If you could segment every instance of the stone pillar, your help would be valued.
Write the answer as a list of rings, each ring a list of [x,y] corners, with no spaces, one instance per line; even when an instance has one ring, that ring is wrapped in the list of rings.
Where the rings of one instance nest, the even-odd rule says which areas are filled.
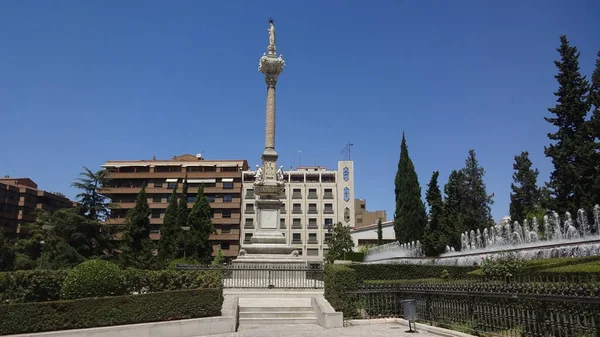
[[[275,129],[276,117],[275,94],[275,87],[276,81],[270,81],[267,79],[267,93],[266,116],[265,139],[265,149],[275,149]]]

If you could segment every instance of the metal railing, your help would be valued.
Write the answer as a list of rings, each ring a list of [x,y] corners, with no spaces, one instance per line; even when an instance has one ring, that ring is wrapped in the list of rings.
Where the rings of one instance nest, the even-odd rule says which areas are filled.
[[[323,268],[314,266],[309,267],[297,265],[285,266],[287,265],[269,265],[268,263],[263,266],[256,267],[252,266],[224,266],[222,267],[176,264],[176,270],[186,270],[203,271],[214,273],[221,278],[224,288],[229,289],[324,289],[324,284],[323,279],[324,273]]]
[[[593,292],[583,295],[571,294],[567,295],[545,294],[515,291],[510,293],[499,289],[503,287],[498,284],[498,293],[491,284],[488,288],[467,290],[460,286],[439,287],[439,285],[414,284],[409,286],[372,286],[366,285],[356,290],[350,291],[356,304],[357,311],[355,315],[364,318],[403,317],[401,301],[407,299],[416,299],[418,320],[434,325],[480,336],[541,337],[600,337],[600,297]],[[516,288],[526,289],[527,285],[522,284]],[[573,287],[581,290],[581,284]]]

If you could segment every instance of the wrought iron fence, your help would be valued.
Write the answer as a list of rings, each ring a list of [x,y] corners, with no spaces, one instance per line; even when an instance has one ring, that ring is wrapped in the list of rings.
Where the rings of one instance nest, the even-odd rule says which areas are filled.
[[[418,319],[423,322],[480,336],[541,337],[600,337],[600,297],[596,295],[598,290],[595,284],[596,290],[585,294],[556,295],[516,292],[494,292],[490,288],[466,291],[460,287],[449,287],[442,289],[437,285],[408,286],[364,286],[351,292],[357,308],[356,314],[363,318],[403,317],[401,301],[405,299],[416,299]],[[572,288],[580,288],[581,285],[570,284]]]
[[[270,266],[264,265],[259,267],[249,266],[225,266],[221,267],[177,264],[175,269],[180,270],[210,271],[218,274],[222,280],[224,288],[235,289],[322,289],[324,286],[324,272],[321,266],[300,267],[294,266],[289,267],[276,265]]]

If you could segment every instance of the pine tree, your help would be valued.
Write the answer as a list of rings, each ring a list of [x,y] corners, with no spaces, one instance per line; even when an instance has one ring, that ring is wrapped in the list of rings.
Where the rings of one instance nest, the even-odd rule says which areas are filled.
[[[377,244],[378,246],[383,244],[383,231],[381,218],[378,218],[377,225]]]
[[[467,230],[467,226],[465,222],[465,216],[464,211],[467,204],[467,200],[469,192],[464,172],[461,170],[453,170],[450,175],[447,183],[444,188],[445,200],[444,198],[443,217],[442,223],[444,223],[446,228],[447,244],[453,247],[458,251],[461,247],[460,234]]]
[[[545,148],[545,155],[551,158],[554,168],[547,185],[551,193],[553,209],[561,214],[567,211],[573,212],[581,207],[585,207],[589,202],[589,195],[593,184],[594,150],[593,140],[587,123],[585,119],[589,109],[588,92],[588,81],[579,73],[579,53],[576,47],[571,47],[565,35],[560,37],[561,45],[557,50],[562,59],[554,62],[559,71],[555,77],[559,84],[559,88],[555,95],[557,99],[556,106],[548,109],[554,117],[544,117],[546,121],[550,123],[557,128],[556,132],[547,134],[552,143]]]
[[[487,195],[486,186],[483,180],[485,174],[485,170],[479,166],[475,151],[471,149],[465,162],[465,166],[462,170],[464,174],[466,185],[468,192],[466,196],[465,203],[463,210],[465,217],[464,219],[466,228],[469,230],[483,229],[493,225],[493,220],[491,214],[491,206],[493,203],[493,195]]]
[[[5,239],[4,236],[4,230],[0,226],[0,271],[8,271],[12,270],[16,256],[15,252]]]
[[[417,240],[422,240],[423,235],[427,222],[425,208],[421,198],[421,190],[415,168],[409,156],[405,136],[403,132],[401,146],[401,150],[395,182],[396,210],[394,217],[394,226],[396,239],[400,242],[407,242]]]
[[[443,204],[442,195],[438,183],[439,171],[434,171],[430,180],[426,194],[426,198],[429,208],[429,219],[428,226],[424,240],[424,246],[426,255],[430,256],[434,256],[444,252],[447,239],[443,227],[441,223],[443,214]]]
[[[178,241],[181,230],[177,222],[178,205],[177,192],[177,187],[175,187],[170,197],[169,203],[166,209],[161,230],[161,235],[159,245],[159,256],[161,260],[166,261],[179,257],[178,246]]]
[[[151,211],[147,201],[146,184],[144,184],[140,192],[138,193],[134,207],[128,211],[126,218],[126,226],[123,234],[126,242],[125,243],[131,250],[132,254],[139,254],[142,250],[144,240],[150,240],[149,233],[150,235],[150,219]]]
[[[213,249],[212,244],[210,241],[210,235],[216,233],[216,231],[211,220],[211,210],[209,201],[205,194],[203,185],[201,185],[198,190],[195,202],[188,217],[188,222],[190,229],[186,243],[186,250],[189,257],[193,257],[202,262],[208,263],[211,258]]]
[[[594,140],[595,155],[592,163],[595,163],[594,174],[595,175],[594,186],[592,189],[592,194],[596,197],[591,199],[591,204],[600,204],[600,50],[597,54],[597,58],[594,71],[592,75],[589,97],[589,104],[591,108],[591,118],[589,124],[591,133]]]
[[[334,226],[331,239],[329,243],[329,250],[325,258],[325,262],[332,263],[336,260],[343,260],[345,253],[351,252],[354,247],[354,243],[350,234],[350,227],[343,225],[340,221]]]
[[[512,168],[516,171],[513,174],[513,182],[511,186],[512,193],[510,195],[511,202],[509,207],[510,211],[511,220],[523,223],[523,220],[527,218],[528,214],[536,213],[541,207],[541,191],[537,184],[537,178],[540,172],[536,169],[532,169],[532,163],[526,150],[519,155],[514,157],[515,161]]]

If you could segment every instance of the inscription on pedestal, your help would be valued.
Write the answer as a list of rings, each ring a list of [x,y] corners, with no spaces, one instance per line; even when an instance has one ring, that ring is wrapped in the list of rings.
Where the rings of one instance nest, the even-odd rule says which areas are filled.
[[[278,227],[279,220],[278,219],[278,210],[274,209],[260,209],[259,212],[259,228],[262,229],[277,229]]]

